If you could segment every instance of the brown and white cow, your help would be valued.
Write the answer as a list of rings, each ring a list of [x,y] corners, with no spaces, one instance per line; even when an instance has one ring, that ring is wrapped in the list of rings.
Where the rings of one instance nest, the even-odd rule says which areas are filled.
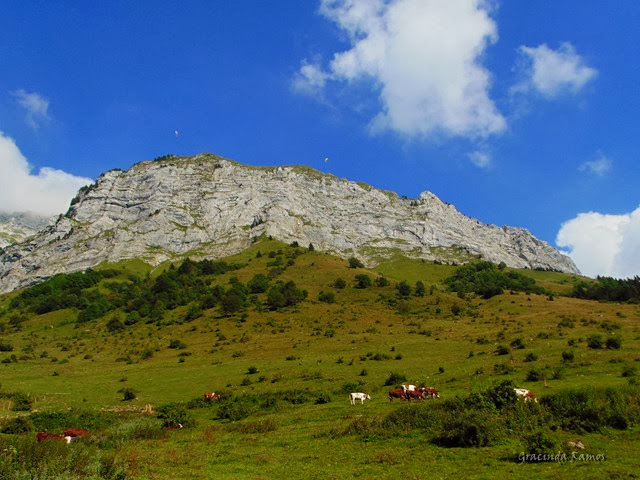
[[[436,398],[440,398],[439,392],[433,387],[420,387],[418,390],[422,392],[425,397]]]
[[[409,391],[415,391],[417,387],[414,385],[410,384],[406,385],[405,384],[401,385],[402,389],[405,393]]]
[[[409,401],[413,399],[416,400],[424,400],[424,395],[422,391],[418,390],[408,390],[405,392],[406,398]]]
[[[39,443],[46,440],[52,440],[63,441],[67,443],[71,442],[71,436],[66,436],[62,434],[54,434],[44,431],[40,432],[37,432],[36,438]]]
[[[205,392],[204,395],[204,400],[209,402],[212,401],[216,401],[220,399],[221,398],[221,394],[213,392]]]
[[[389,393],[389,401],[392,401],[394,397],[395,398],[407,399],[406,393],[402,390],[401,389],[398,389],[394,390],[390,390]]]
[[[537,397],[530,390],[521,388],[514,388],[514,390],[518,398],[523,398],[523,399],[525,403],[532,400],[536,403],[538,403]]]
[[[73,438],[74,439],[78,437],[81,437],[89,435],[89,431],[83,428],[68,428],[64,430],[64,436],[68,436]]]

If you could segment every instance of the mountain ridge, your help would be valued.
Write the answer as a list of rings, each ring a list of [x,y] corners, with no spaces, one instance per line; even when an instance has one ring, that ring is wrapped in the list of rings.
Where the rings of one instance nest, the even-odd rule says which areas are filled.
[[[270,236],[289,243],[295,242],[344,257],[356,256],[369,266],[397,254],[433,261],[460,262],[480,258],[518,268],[549,269],[572,273],[580,273],[570,259],[523,228],[484,224],[461,213],[452,205],[443,202],[431,192],[424,192],[416,199],[401,198],[396,193],[340,178],[303,166],[258,167],[245,165],[213,154],[201,154],[190,157],[167,156],[137,163],[127,170],[114,169],[102,174],[92,186],[81,189],[67,212],[52,225],[24,243],[8,246],[0,257],[0,292],[7,292],[39,281],[56,274],[87,269],[102,263],[138,258],[154,265],[188,256],[196,258],[218,258],[242,251],[257,237]]]

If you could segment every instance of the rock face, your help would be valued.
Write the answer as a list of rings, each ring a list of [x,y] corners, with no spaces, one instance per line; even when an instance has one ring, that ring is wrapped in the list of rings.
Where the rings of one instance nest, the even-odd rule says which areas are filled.
[[[16,243],[21,243],[55,221],[55,217],[45,217],[30,213],[22,213],[8,214],[0,213],[0,249]]]
[[[62,272],[83,270],[101,263],[138,258],[155,265],[189,255],[194,259],[223,257],[241,251],[251,244],[253,238],[268,235],[286,242],[296,241],[302,246],[313,244],[316,249],[345,257],[356,256],[370,266],[397,253],[423,259],[459,262],[479,257],[497,263],[502,261],[511,267],[551,269],[574,273],[579,272],[571,260],[524,229],[483,224],[460,213],[451,205],[444,203],[431,193],[425,191],[416,199],[403,199],[393,193],[321,173],[307,167],[250,167],[208,153],[192,157],[171,157],[139,163],[126,171],[116,170],[103,173],[94,186],[80,191],[69,212],[53,225],[25,243],[8,247],[0,257],[0,292],[7,292]]]

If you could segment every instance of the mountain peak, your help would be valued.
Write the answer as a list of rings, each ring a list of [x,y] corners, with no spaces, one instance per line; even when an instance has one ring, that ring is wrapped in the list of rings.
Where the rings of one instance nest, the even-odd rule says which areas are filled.
[[[480,258],[514,267],[551,269],[574,273],[579,272],[571,260],[524,229],[483,224],[458,212],[454,206],[443,202],[430,192],[424,192],[416,199],[400,198],[397,194],[323,173],[305,166],[254,167],[211,154],[200,154],[192,157],[166,156],[136,164],[126,171],[112,170],[101,175],[95,184],[81,190],[67,213],[51,227],[25,243],[8,247],[0,259],[0,291],[10,291],[59,273],[82,270],[103,263],[138,258],[155,265],[189,256],[196,258],[217,258],[240,252],[260,236],[270,236],[288,243],[293,241],[344,257],[356,256],[369,265],[398,254],[429,260],[460,262]]]

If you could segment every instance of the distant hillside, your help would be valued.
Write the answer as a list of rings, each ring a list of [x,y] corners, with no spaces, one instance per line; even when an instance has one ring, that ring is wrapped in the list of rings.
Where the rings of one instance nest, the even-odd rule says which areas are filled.
[[[0,258],[0,292],[7,292],[59,273],[83,270],[101,263],[139,258],[153,265],[190,255],[195,258],[218,258],[242,251],[256,238],[266,235],[289,243],[295,242],[344,257],[355,256],[371,267],[402,252],[406,256],[449,263],[459,263],[478,258],[518,268],[541,269],[577,273],[577,269],[571,260],[524,229],[483,224],[458,212],[452,205],[444,203],[431,193],[425,191],[416,199],[399,198],[395,193],[321,173],[307,167],[250,167],[208,153],[192,157],[167,156],[157,160],[139,163],[126,171],[114,170],[101,175],[96,184],[81,190],[67,213],[53,226],[25,244],[9,247]]]

